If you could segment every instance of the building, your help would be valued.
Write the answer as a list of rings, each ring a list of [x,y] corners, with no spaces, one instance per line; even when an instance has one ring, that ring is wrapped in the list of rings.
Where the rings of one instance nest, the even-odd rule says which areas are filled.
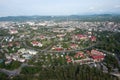
[[[96,41],[96,37],[95,36],[91,36],[90,40],[91,38],[91,41]]]
[[[32,41],[31,44],[34,46],[42,47],[44,45],[40,42],[36,41]]]
[[[79,34],[75,35],[74,34],[72,38],[78,40],[85,40],[89,37],[87,35]]]
[[[36,55],[37,53],[37,51],[33,50],[27,50],[28,53],[32,55]]]
[[[76,53],[74,57],[76,58],[80,58],[84,57],[84,56],[83,52],[80,52]]]
[[[93,59],[95,62],[99,62],[103,60],[104,60],[105,57],[103,53],[99,51],[95,50],[91,50],[91,53],[90,54]]]
[[[17,34],[19,32],[16,30],[9,30],[9,33],[12,34]]]
[[[71,43],[70,48],[75,49],[79,46],[76,44],[72,44]]]
[[[68,56],[65,56],[67,63],[71,63],[72,61],[71,57],[67,55]]]

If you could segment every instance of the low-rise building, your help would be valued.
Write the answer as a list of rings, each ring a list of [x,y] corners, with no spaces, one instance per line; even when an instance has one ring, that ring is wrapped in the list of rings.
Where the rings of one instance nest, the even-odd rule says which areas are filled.
[[[44,45],[40,42],[36,41],[32,41],[31,44],[34,46],[42,47]]]
[[[76,58],[80,58],[79,57],[81,58],[84,57],[84,53],[83,52],[80,52],[76,53],[74,57]]]
[[[78,48],[78,45],[76,44],[72,44],[71,43],[70,48],[74,49]]]
[[[12,34],[17,34],[19,32],[16,30],[9,30],[9,33]]]
[[[92,57],[95,62],[98,62],[104,60],[105,56],[104,53],[101,52],[96,50],[91,50],[90,56]]]

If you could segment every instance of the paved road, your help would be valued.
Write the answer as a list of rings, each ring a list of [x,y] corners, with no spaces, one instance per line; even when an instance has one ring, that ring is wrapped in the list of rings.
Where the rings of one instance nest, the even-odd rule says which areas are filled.
[[[97,49],[107,54],[113,55],[116,59],[118,62],[119,68],[120,66],[120,60],[117,55],[107,51],[101,49]],[[113,72],[109,74],[116,76],[120,78],[120,73],[113,73]]]
[[[116,59],[118,62],[120,68],[120,59],[119,58],[116,54],[106,51],[107,50],[97,49],[107,54],[113,55]]]
[[[9,77],[12,76],[16,76],[20,74],[22,68],[26,66],[35,66],[33,65],[29,65],[26,63],[22,63],[20,67],[17,69],[13,70],[1,69],[0,68],[0,72],[2,72],[9,76]]]

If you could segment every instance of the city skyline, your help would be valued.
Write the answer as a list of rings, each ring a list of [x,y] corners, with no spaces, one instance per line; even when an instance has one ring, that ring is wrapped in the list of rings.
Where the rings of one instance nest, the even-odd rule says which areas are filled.
[[[0,0],[0,17],[9,16],[19,16],[23,15],[27,16],[34,15],[81,15],[86,14],[84,15],[89,14],[102,14],[106,13],[119,14],[120,12],[120,0],[103,0],[105,1],[99,0],[91,0],[93,1],[87,0],[59,0],[55,1],[57,0],[22,0],[18,1],[14,0]]]

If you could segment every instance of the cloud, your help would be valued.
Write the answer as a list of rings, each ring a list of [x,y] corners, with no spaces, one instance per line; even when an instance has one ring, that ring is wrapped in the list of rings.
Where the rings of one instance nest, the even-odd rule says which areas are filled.
[[[100,8],[99,12],[103,12],[105,10],[101,9]]]
[[[94,7],[90,7],[89,10],[94,10],[96,8]]]
[[[114,7],[116,8],[120,8],[120,5],[115,5]]]

